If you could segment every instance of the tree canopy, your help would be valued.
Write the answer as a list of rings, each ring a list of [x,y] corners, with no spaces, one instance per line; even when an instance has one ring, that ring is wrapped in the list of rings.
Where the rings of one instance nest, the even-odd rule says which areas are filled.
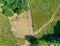
[[[0,0],[0,4],[5,4],[2,6],[3,8],[2,9],[3,11],[2,12],[4,15],[6,15],[6,16],[11,16],[11,13],[13,15],[13,13],[16,13],[19,14],[25,10],[27,10],[28,7],[27,5],[29,5],[27,4],[28,3],[28,0]],[[9,8],[11,11],[9,11]],[[11,11],[13,11],[13,13]],[[7,12],[8,9],[8,12]],[[10,14],[9,13],[10,13]],[[6,14],[7,14],[7,15]],[[9,15],[8,14],[9,14]]]

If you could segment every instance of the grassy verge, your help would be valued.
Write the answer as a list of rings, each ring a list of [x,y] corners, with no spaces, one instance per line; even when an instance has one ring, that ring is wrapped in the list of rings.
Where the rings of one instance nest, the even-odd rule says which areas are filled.
[[[0,45],[3,46],[17,46],[15,37],[11,31],[10,30],[11,28],[10,23],[8,18],[4,17],[2,13],[0,13]]]
[[[17,42],[17,45],[20,46],[21,46],[25,43],[25,39],[21,38],[16,38]]]
[[[0,13],[0,44],[1,46],[18,46],[18,44],[22,46],[24,43],[25,42],[25,39],[20,38],[20,39],[15,38],[14,34],[13,34],[13,32],[11,31],[11,26],[10,25],[9,19],[6,17],[2,13]],[[17,43],[19,43],[17,44]]]

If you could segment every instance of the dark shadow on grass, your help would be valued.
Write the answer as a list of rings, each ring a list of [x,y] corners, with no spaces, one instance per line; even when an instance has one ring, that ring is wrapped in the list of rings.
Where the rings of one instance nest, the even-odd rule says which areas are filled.
[[[28,40],[31,44],[35,44],[35,46],[37,46],[38,43],[37,38],[33,37],[35,36],[30,35],[26,35],[25,37],[27,41]]]
[[[53,26],[54,30],[54,33],[52,34],[43,35],[43,37],[39,38],[35,38],[34,36],[30,35],[26,35],[25,37],[31,44],[35,44],[35,46],[37,46],[38,42],[38,40],[43,40],[47,42],[50,42],[51,43],[55,41],[55,42],[60,43],[60,19],[54,27]]]
[[[40,37],[40,41],[42,39],[46,41],[52,42],[55,41],[60,43],[60,19],[54,27],[54,33],[53,34],[49,34],[45,35],[41,38]]]

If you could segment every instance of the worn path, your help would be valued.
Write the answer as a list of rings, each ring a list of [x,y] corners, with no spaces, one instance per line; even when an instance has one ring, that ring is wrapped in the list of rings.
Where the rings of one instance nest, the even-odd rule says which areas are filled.
[[[52,18],[49,20],[41,27],[40,28],[38,31],[34,32],[34,35],[38,34],[40,32],[48,25],[52,22],[55,16],[58,12],[60,8],[60,2],[57,6],[57,7],[52,15]]]
[[[30,0],[28,0],[28,4],[29,10],[28,11],[29,15],[27,16],[29,16],[30,28],[29,33],[30,31],[29,35],[34,35],[33,30],[32,24],[32,20],[31,13],[30,7],[29,3],[30,5]],[[26,40],[24,45],[22,46],[29,46],[30,45],[29,41]]]

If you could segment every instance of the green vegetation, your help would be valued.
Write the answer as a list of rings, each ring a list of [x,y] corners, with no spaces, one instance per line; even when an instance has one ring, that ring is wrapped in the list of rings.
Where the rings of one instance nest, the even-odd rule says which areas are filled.
[[[3,46],[17,46],[15,37],[11,31],[10,30],[11,28],[8,18],[4,17],[3,14],[0,13],[0,45]]]
[[[11,28],[10,23],[8,18],[6,17],[0,12],[0,46],[19,46],[24,44],[25,40],[26,39],[19,38],[15,38],[15,37],[12,31],[11,32]]]
[[[54,21],[48,25],[47,24],[47,28],[46,26],[41,32],[38,33],[40,34],[35,35],[36,41],[38,42],[35,42],[31,43],[31,46],[36,46],[34,45],[41,46],[51,46],[53,44],[55,46],[60,46],[60,9],[54,19]]]
[[[24,44],[25,40],[26,39],[18,38],[20,39],[15,38],[15,37],[12,31],[11,32],[11,28],[9,20],[7,17],[8,17],[11,16],[9,17],[13,16],[14,13],[17,13],[18,15],[22,12],[26,11],[28,8],[27,4],[28,6],[27,2],[28,4],[28,0],[0,0],[0,46],[20,46]],[[6,16],[6,17],[5,18],[5,16]]]
[[[56,46],[60,46],[60,43],[57,42],[56,44],[56,41],[52,42],[47,41],[38,39],[37,41],[38,41],[37,45],[36,43],[33,43],[29,46],[53,46],[51,45]]]
[[[60,0],[36,0],[38,1],[34,0],[31,0],[30,3],[31,10],[32,14],[33,24],[34,31],[36,31],[45,23],[50,19],[53,13],[60,1]]]
[[[9,17],[7,16],[12,16],[14,14],[12,10],[5,6],[3,6],[2,9],[3,9],[2,13],[6,16]]]
[[[55,20],[49,25],[45,28],[45,30],[43,30],[43,32],[41,32],[38,34],[38,38],[36,37],[36,41],[34,41],[33,43],[31,43],[31,46],[51,46],[51,45],[54,45],[54,46],[60,46],[60,20],[58,20],[59,18],[58,18],[57,21]],[[60,17],[60,16],[59,16]],[[41,33],[41,34],[40,34]],[[43,33],[43,34],[42,33]],[[41,36],[42,35],[42,36]],[[37,42],[36,42],[37,41]]]
[[[60,19],[60,9],[54,19],[54,21],[45,27],[42,31],[43,32],[40,32],[36,35],[34,36],[38,37],[42,37],[45,33],[45,35],[49,34],[53,34],[54,32],[54,27]]]
[[[2,8],[3,11],[2,12],[5,16],[12,16],[13,15],[13,13],[16,13],[19,14],[25,10],[26,11],[28,7],[27,5],[28,5],[28,0],[0,0],[0,4],[4,4],[4,5],[2,5],[3,8]],[[12,13],[12,12],[14,12]]]

